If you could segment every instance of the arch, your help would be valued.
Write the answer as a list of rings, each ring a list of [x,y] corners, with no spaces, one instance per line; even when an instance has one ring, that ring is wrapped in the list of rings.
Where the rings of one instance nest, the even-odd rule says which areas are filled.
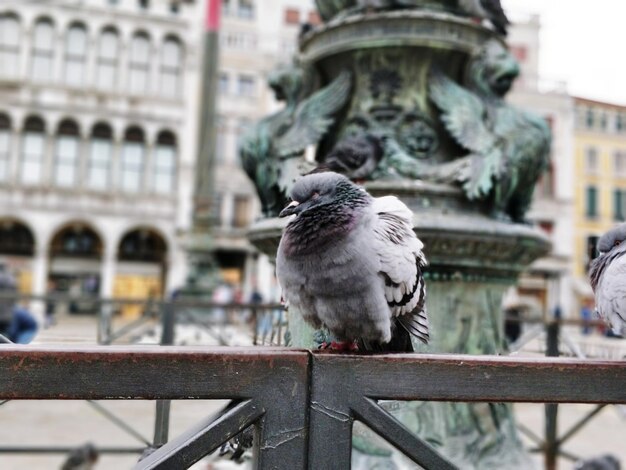
[[[23,132],[38,132],[45,133],[46,129],[45,121],[40,117],[36,115],[30,115],[25,118]]]
[[[124,140],[131,142],[136,142],[145,143],[145,132],[141,127],[136,125],[132,125],[127,128],[124,134]]]
[[[120,169],[121,173],[119,179],[122,190],[127,192],[136,193],[141,191],[144,171],[145,141],[145,134],[142,128],[135,126],[130,126],[125,131],[120,162]]]
[[[120,40],[120,35],[118,29],[113,26],[109,25],[101,29],[98,41],[96,85],[99,89],[111,90],[115,88],[119,54]]]
[[[181,90],[182,68],[184,52],[183,44],[179,37],[171,34],[165,37],[163,43],[161,53],[160,76],[160,90],[162,94],[171,97],[175,97],[179,95]]]
[[[72,221],[65,224],[56,230],[51,239],[49,251],[51,258],[58,257],[73,258],[100,259],[102,258],[104,247],[104,243],[102,238],[90,224],[82,221]]]
[[[59,124],[57,130],[54,160],[54,183],[58,186],[67,188],[72,187],[76,184],[78,171],[79,159],[79,128],[75,121],[71,119],[63,119]]]
[[[76,121],[70,118],[65,118],[59,122],[57,129],[57,135],[68,135],[77,136],[80,134],[79,127]]]
[[[177,141],[176,136],[174,132],[168,129],[163,129],[158,132],[156,141],[157,145],[166,145],[176,147],[177,145]]]
[[[130,49],[129,68],[129,92],[135,94],[144,94],[149,93],[150,80],[151,36],[143,30],[139,30],[132,34]]]
[[[12,128],[11,123],[11,119],[9,115],[5,113],[1,112],[0,113],[0,131],[6,129],[11,130]]]
[[[17,78],[19,74],[20,49],[21,23],[20,17],[16,14],[12,12],[0,13],[0,74],[5,77],[12,78]]]
[[[176,136],[172,131],[166,130],[161,130],[157,136],[154,154],[154,160],[152,163],[152,190],[156,193],[166,195],[170,195],[174,194],[175,185],[177,170],[177,155]]]
[[[10,178],[11,144],[12,138],[12,130],[10,117],[6,114],[0,112],[0,181],[8,181]]]
[[[111,163],[112,159],[113,139],[113,132],[111,127],[108,123],[102,122],[96,122],[92,127],[90,141],[87,170],[87,187],[92,190],[101,191],[108,189],[110,184]]]
[[[35,251],[35,238],[32,229],[25,223],[20,220],[13,218],[0,218],[0,255],[25,256],[33,256]]]
[[[138,227],[127,231],[122,236],[118,245],[117,256],[118,260],[122,261],[143,262],[165,264],[167,257],[168,246],[166,240],[157,229],[150,227]]]
[[[80,86],[84,84],[86,72],[86,65],[88,49],[88,30],[85,24],[78,21],[70,22],[66,32],[65,51],[65,81],[68,85],[75,86]]]
[[[20,180],[23,184],[30,185],[36,185],[42,182],[46,135],[45,137],[46,125],[43,119],[37,116],[32,115],[25,118],[20,151]]]
[[[102,121],[97,121],[99,122],[94,123],[92,127],[91,133],[91,137],[94,138],[108,139],[113,140],[113,131],[112,126],[107,123]]]
[[[33,40],[31,54],[31,66],[30,73],[33,80],[41,82],[49,81],[52,77],[53,73],[54,43],[55,44],[54,36],[55,28],[53,20],[45,16],[43,17],[38,17],[35,22],[33,32]]]

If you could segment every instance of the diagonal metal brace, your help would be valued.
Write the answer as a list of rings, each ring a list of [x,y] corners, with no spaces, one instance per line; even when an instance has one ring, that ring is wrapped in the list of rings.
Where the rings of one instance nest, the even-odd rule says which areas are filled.
[[[205,420],[196,426],[157,450],[135,466],[133,470],[174,470],[187,468],[215,450],[224,443],[261,418],[266,411],[253,400],[245,400],[235,405],[216,419],[212,417]]]
[[[352,405],[352,410],[356,417],[405,454],[413,461],[423,467],[441,470],[460,470],[454,464],[444,457],[433,447],[415,435],[393,416],[385,410],[374,399],[363,397]]]

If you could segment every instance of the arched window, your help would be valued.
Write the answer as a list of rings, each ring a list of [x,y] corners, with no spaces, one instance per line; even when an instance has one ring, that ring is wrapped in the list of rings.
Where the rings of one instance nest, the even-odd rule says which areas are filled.
[[[176,38],[172,37],[168,37],[165,41],[163,45],[161,57],[160,84],[161,94],[171,97],[179,96],[181,83],[182,55],[182,47],[180,41]]]
[[[172,194],[175,186],[177,152],[176,151],[176,141],[175,137],[171,132],[163,131],[158,135],[155,153],[154,163],[153,186],[154,192],[161,194]]]
[[[121,171],[120,184],[122,190],[135,193],[140,191],[142,186],[142,180],[144,163],[145,145],[144,133],[139,127],[131,127],[126,132],[122,152],[120,166]]]
[[[134,94],[145,94],[149,91],[150,51],[150,40],[147,34],[143,33],[136,33],[132,38],[130,55],[129,72],[129,82],[130,92]]]
[[[63,120],[60,124],[58,129],[55,149],[54,182],[56,186],[63,187],[73,187],[77,181],[78,160],[79,152],[79,135],[78,126],[72,120]]]
[[[148,229],[139,229],[131,231],[124,235],[119,245],[118,258],[121,261],[130,261],[153,262],[163,263],[166,260],[167,246],[162,237],[153,231]]]
[[[99,190],[105,190],[109,188],[112,153],[112,132],[110,127],[102,122],[94,126],[91,136],[91,141],[87,177],[87,185],[90,189]]]
[[[11,154],[10,150],[11,146],[11,123],[9,117],[3,114],[0,114],[0,181],[4,182],[9,180],[10,172],[10,160]]]
[[[98,47],[97,69],[96,78],[98,88],[107,90],[111,90],[115,88],[117,75],[119,48],[119,37],[117,31],[112,28],[106,28],[101,34]]]
[[[21,155],[20,159],[21,163],[21,169],[20,178],[22,183],[29,185],[38,184],[42,182],[45,144],[45,125],[42,119],[37,117],[32,116],[26,119],[22,138]]]
[[[19,20],[14,14],[2,14],[0,17],[0,75],[10,78],[15,78],[19,76],[20,30]]]
[[[87,51],[87,32],[85,27],[80,24],[73,24],[69,29],[66,36],[65,55],[65,80],[68,85],[75,86],[82,86],[85,82]]]
[[[32,256],[34,252],[34,238],[31,230],[25,225],[20,222],[13,219],[5,219],[0,221],[0,254],[23,256]]]
[[[54,30],[53,23],[48,19],[39,19],[34,26],[32,53],[31,76],[33,80],[42,82],[49,81],[53,78],[54,37]]]
[[[65,257],[86,258],[99,259],[102,255],[102,241],[96,232],[89,227],[80,223],[73,223],[67,226],[55,234],[51,242],[50,251],[51,257]]]

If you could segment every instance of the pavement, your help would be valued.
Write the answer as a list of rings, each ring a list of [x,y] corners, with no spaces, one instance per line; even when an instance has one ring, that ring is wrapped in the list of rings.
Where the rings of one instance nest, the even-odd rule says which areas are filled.
[[[78,447],[90,441],[97,447],[144,447],[142,440],[151,441],[154,430],[155,402],[140,400],[114,400],[97,403],[128,424],[136,435],[132,435],[109,420],[95,407],[84,401],[9,401],[0,406],[0,446],[53,446]],[[609,453],[615,455],[626,466],[626,407],[607,406],[563,447],[566,451],[581,457],[588,458]],[[97,336],[96,318],[91,316],[64,316],[58,318],[57,324],[41,331],[34,340],[33,344],[95,345]],[[172,402],[170,424],[170,437],[176,436],[219,409],[224,402],[201,400],[179,400]],[[0,470],[43,470],[60,469],[65,458],[64,454],[9,454],[0,452]],[[608,340],[599,336],[583,337],[572,329],[567,335],[583,354],[616,359],[626,358],[626,340]],[[517,421],[538,436],[543,435],[544,407],[540,404],[514,404]],[[572,404],[559,406],[558,428],[562,434],[595,407],[592,405]],[[111,470],[130,469],[137,462],[138,454],[109,455],[104,453],[93,468],[97,470]],[[211,457],[192,467],[196,470],[248,469],[250,465],[239,466],[229,462]],[[517,355],[540,355],[542,351],[542,340],[539,336],[527,344]],[[216,341],[214,335],[204,336],[181,330],[181,335],[189,345],[195,339],[201,341]],[[250,341],[247,327],[243,326],[229,334],[237,341]],[[573,469],[573,462],[560,458],[558,470]],[[153,335],[144,335],[144,342],[156,342],[158,331]],[[541,454],[533,454],[538,468],[543,468]],[[533,441],[522,435],[522,440],[530,447],[534,446]]]

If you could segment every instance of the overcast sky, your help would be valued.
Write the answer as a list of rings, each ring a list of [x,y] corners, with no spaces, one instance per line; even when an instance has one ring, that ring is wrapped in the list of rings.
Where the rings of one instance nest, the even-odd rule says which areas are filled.
[[[513,18],[517,12],[521,14],[538,13],[541,18],[540,74],[542,78],[567,81],[569,92],[574,95],[626,105],[626,0],[502,0],[503,7]]]

